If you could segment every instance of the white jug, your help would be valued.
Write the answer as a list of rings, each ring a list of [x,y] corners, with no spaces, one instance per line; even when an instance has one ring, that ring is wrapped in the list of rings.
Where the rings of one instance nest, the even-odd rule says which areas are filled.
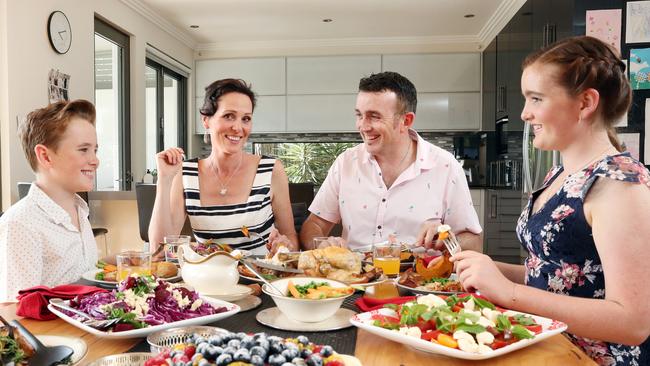
[[[181,267],[181,273],[183,280],[201,294],[208,295],[219,295],[230,294],[236,291],[236,286],[239,279],[239,273],[237,267],[239,260],[224,251],[218,251],[204,257],[195,252],[189,245],[183,245],[179,247],[178,254],[179,263]]]

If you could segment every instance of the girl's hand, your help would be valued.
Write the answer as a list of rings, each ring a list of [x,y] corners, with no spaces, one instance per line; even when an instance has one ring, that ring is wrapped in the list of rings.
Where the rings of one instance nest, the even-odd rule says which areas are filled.
[[[449,258],[455,265],[458,279],[467,291],[478,291],[484,296],[496,303],[502,306],[508,306],[511,299],[514,283],[509,280],[503,275],[494,262],[489,256],[473,251],[463,251]]]
[[[184,152],[181,148],[173,147],[174,148],[169,148],[161,152],[156,155],[157,159],[158,179],[170,180],[177,174],[182,170],[182,163],[184,159]]]

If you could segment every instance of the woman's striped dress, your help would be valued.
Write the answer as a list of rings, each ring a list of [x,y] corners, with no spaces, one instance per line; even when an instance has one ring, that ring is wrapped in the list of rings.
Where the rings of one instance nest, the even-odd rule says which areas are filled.
[[[235,248],[251,250],[257,248],[253,253],[266,253],[266,245],[274,220],[271,202],[271,180],[275,159],[263,156],[259,163],[250,194],[246,202],[238,204],[211,206],[201,206],[198,174],[198,158],[193,159],[183,162],[182,174],[186,212],[189,216],[192,229],[197,241],[202,242],[210,238],[217,243],[228,244]],[[249,231],[257,233],[262,236],[252,235],[248,239],[241,231],[243,225],[248,227]]]

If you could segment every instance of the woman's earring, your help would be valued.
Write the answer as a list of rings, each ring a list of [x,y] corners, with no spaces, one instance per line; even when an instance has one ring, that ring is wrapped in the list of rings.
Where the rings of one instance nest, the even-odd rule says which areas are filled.
[[[204,133],[203,140],[205,144],[209,144],[210,142],[210,138],[209,129],[206,129]]]

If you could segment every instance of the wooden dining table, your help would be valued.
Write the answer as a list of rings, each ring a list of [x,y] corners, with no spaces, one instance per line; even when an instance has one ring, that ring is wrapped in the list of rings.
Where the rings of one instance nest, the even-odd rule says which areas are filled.
[[[597,365],[584,352],[562,335],[557,335],[517,351],[491,359],[480,361],[468,361],[419,351],[407,346],[374,335],[359,328],[356,343],[355,355],[365,366],[406,366],[429,365],[443,366],[450,365],[493,365],[502,366],[513,365]],[[38,335],[55,335],[81,338],[88,345],[88,352],[80,364],[85,365],[104,356],[127,352],[142,340],[140,339],[109,339],[96,337],[59,319],[44,321],[26,319],[16,316],[16,303],[0,303],[0,315],[8,320],[17,319],[32,333]],[[385,298],[399,296],[395,284],[385,283],[368,288],[365,296],[381,298]]]

